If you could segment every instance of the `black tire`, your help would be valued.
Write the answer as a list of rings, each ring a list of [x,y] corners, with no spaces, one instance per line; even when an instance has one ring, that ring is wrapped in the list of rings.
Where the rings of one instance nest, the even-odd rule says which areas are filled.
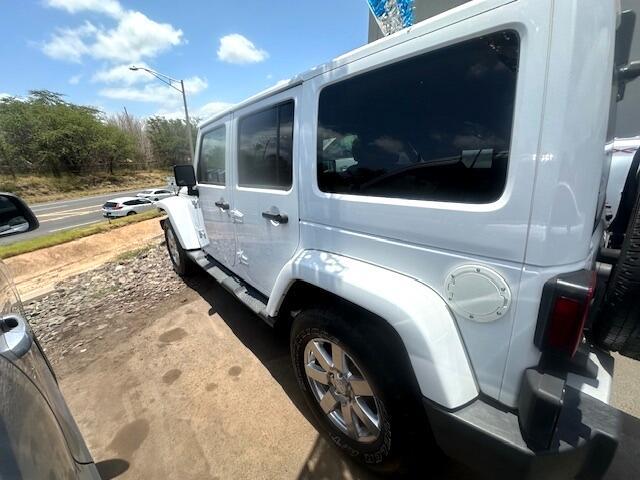
[[[640,295],[640,195],[637,195],[630,217],[624,240],[621,247],[619,258],[613,270],[606,289],[604,300],[593,329],[595,342],[604,348],[640,361],[640,303],[638,299]]]
[[[178,238],[170,222],[166,221],[164,230],[165,236],[165,241],[170,259],[175,272],[182,277],[187,277],[193,275],[197,269],[197,265],[190,258],[182,247]],[[172,252],[171,242],[175,242],[175,251]]]
[[[418,449],[424,454],[433,443],[418,392],[417,382],[409,367],[406,351],[390,338],[395,335],[369,315],[354,308],[342,307],[338,309],[314,308],[304,310],[297,315],[292,326],[290,337],[291,356],[297,381],[311,410],[329,440],[349,457],[378,473],[404,475]],[[379,417],[380,432],[376,440],[370,443],[362,443],[349,437],[332,422],[322,409],[312,390],[312,386],[305,372],[305,349],[310,341],[319,338],[326,339],[342,348],[352,360],[369,384],[376,398],[375,403]],[[336,410],[341,408],[339,403]]]
[[[128,212],[126,216],[129,216],[134,215],[138,212],[133,211],[129,211],[131,212]]]

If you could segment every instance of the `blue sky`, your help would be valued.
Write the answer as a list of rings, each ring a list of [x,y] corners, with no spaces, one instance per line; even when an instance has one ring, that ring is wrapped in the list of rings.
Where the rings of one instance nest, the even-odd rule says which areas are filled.
[[[0,56],[3,64],[0,79],[0,94],[21,96],[33,89],[46,89],[66,94],[69,101],[96,106],[108,113],[121,112],[123,107],[140,116],[163,114],[171,117],[182,116],[180,95],[143,72],[130,72],[127,67],[132,64],[144,65],[174,77],[186,79],[190,111],[204,118],[229,104],[237,102],[277,82],[367,43],[367,0],[244,0],[226,1],[212,0],[152,1],[130,0],[0,0]]]

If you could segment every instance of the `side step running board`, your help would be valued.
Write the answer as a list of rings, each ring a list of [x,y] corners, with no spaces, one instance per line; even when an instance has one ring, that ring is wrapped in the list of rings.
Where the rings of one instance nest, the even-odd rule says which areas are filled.
[[[236,297],[269,325],[273,326],[275,322],[275,318],[268,316],[266,312],[267,302],[267,298],[252,287],[246,284],[240,279],[232,274],[229,270],[207,254],[200,250],[195,250],[186,252],[192,260],[196,263],[215,279],[219,284]]]

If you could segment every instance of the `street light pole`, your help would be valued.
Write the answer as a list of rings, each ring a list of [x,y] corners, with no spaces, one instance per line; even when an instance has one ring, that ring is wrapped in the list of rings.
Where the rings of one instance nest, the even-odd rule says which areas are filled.
[[[189,154],[192,160],[193,159],[194,153],[194,148],[190,121],[187,104],[185,88],[183,80],[178,80],[153,70],[145,67],[140,67],[132,66],[128,68],[133,71],[143,70],[149,73],[161,81],[182,94],[186,123],[186,132],[189,148]],[[180,88],[179,88],[173,84],[180,84]]]
[[[180,80],[181,87],[183,99],[187,128],[188,142],[190,150],[190,154],[193,161],[194,152],[193,137],[192,139],[191,125],[188,110],[184,84],[183,80]]]

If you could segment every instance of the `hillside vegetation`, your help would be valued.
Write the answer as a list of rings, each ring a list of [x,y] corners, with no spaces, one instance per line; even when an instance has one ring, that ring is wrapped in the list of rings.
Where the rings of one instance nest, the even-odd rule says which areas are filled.
[[[8,97],[0,99],[0,190],[19,194],[34,202],[120,189],[136,188],[163,184],[166,176],[171,175],[171,165],[189,162],[190,156],[184,121],[153,117],[143,120],[130,115],[125,111],[121,114],[108,116],[94,107],[73,104],[65,100],[63,95],[45,90],[32,91],[26,98]],[[192,135],[197,131],[193,124]]]

